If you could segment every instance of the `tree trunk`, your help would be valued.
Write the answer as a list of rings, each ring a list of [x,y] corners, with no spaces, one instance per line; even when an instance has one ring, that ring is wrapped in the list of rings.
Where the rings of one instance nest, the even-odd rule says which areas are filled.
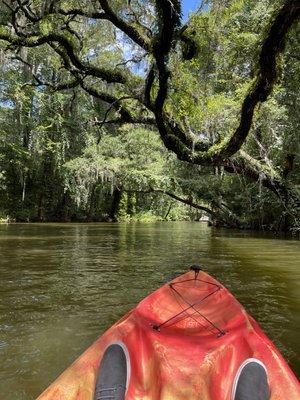
[[[71,220],[70,215],[70,204],[72,204],[70,193],[67,191],[63,193],[63,195],[56,208],[56,212],[57,218],[58,220],[64,222],[68,222]]]
[[[117,214],[119,210],[120,202],[121,202],[122,194],[123,193],[121,189],[115,187],[113,191],[112,198],[111,209],[110,207],[109,217],[112,221],[116,221],[117,219]]]
[[[45,220],[44,210],[45,196],[44,192],[41,192],[39,197],[38,204],[38,210],[37,217],[39,222],[44,222]]]
[[[94,208],[95,197],[96,185],[95,183],[92,187],[90,197],[89,206],[87,214],[87,219],[86,217],[87,222],[91,222],[93,219],[93,215],[95,207]]]
[[[164,220],[166,220],[172,208],[172,201],[169,205],[168,209],[164,217]]]

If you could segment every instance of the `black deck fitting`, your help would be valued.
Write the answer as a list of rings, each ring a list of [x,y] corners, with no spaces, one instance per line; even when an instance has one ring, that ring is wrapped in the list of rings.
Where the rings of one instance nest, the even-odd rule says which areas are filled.
[[[191,270],[195,272],[199,273],[200,270],[201,272],[202,268],[200,265],[195,264],[191,266],[190,269]]]
[[[160,332],[160,326],[158,325],[152,325],[153,330],[155,330],[159,332]]]

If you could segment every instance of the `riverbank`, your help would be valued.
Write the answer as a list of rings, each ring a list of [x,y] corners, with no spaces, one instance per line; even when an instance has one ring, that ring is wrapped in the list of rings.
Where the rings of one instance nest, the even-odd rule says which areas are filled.
[[[143,214],[135,217],[129,217],[119,220],[112,221],[109,218],[105,219],[96,219],[87,221],[86,219],[74,220],[52,220],[48,221],[30,220],[23,221],[23,220],[0,219],[0,225],[26,224],[40,224],[44,225],[51,224],[94,224],[101,223],[106,224],[129,223],[127,224],[136,223],[149,223],[160,222],[164,223],[171,222],[189,222],[200,223],[209,227],[217,229],[223,229],[236,232],[237,228],[217,222],[213,222],[207,218],[200,219],[196,221],[186,220],[176,220],[164,219],[151,214]],[[273,230],[269,227],[254,227],[247,225],[238,228],[238,230],[247,232],[251,234],[267,233],[279,238],[300,238],[300,230],[296,229],[288,231]]]

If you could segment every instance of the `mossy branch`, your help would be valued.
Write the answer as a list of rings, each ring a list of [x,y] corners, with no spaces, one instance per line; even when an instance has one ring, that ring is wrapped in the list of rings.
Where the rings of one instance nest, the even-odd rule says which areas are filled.
[[[155,104],[156,110],[157,125],[162,139],[167,148],[176,153],[179,159],[199,165],[220,164],[225,160],[237,153],[245,141],[250,131],[256,106],[261,102],[265,102],[271,93],[278,76],[278,60],[279,54],[283,51],[286,37],[290,29],[300,18],[300,2],[296,0],[287,0],[277,13],[275,18],[272,22],[262,45],[259,58],[259,65],[254,82],[246,96],[243,102],[240,115],[240,121],[237,128],[231,136],[227,137],[221,142],[213,145],[209,149],[202,150],[201,147],[207,147],[198,142],[192,148],[190,136],[177,126],[174,128],[171,122],[166,120],[166,114],[163,114],[162,110],[167,97],[169,73],[166,66],[166,48],[161,43],[157,53],[156,58],[159,75],[159,89]],[[169,24],[168,32],[174,32],[174,26],[170,28]],[[170,43],[173,41],[168,37]],[[170,45],[167,49],[170,52]]]
[[[87,76],[92,76],[100,78],[109,83],[121,83],[123,84],[127,82],[127,78],[125,72],[121,71],[115,71],[115,70],[97,67],[89,63],[82,60],[77,53],[76,47],[66,36],[53,32],[46,35],[25,37],[21,37],[11,34],[7,30],[0,27],[0,40],[4,41],[14,46],[28,47],[28,48],[41,46],[45,44],[49,44],[58,43],[65,52],[73,66]]]
[[[286,37],[292,25],[300,19],[300,2],[297,0],[287,0],[279,11],[271,24],[267,34],[263,42],[259,58],[259,65],[254,83],[247,94],[242,105],[239,125],[231,137],[227,137],[219,144],[214,145],[206,152],[199,152],[195,158],[195,163],[200,164],[204,161],[210,160],[217,161],[228,158],[235,154],[241,148],[249,133],[253,119],[254,111],[258,103],[266,101],[271,93],[279,74],[278,60],[279,54],[283,51]]]
[[[155,0],[157,19],[157,33],[151,42],[132,26],[126,23],[110,6],[108,0],[98,0],[103,11],[95,11],[97,19],[108,19],[116,28],[120,29],[129,36],[132,40],[150,53],[153,58],[153,65],[144,83],[144,95],[136,96],[139,100],[141,109],[146,108],[154,113],[157,127],[163,142],[167,148],[177,154],[179,159],[199,165],[221,165],[240,150],[248,135],[251,127],[256,106],[268,98],[278,77],[278,57],[283,50],[286,37],[291,27],[300,17],[300,0],[286,0],[271,23],[261,47],[259,58],[259,63],[255,79],[244,100],[241,109],[239,125],[232,135],[228,136],[220,143],[213,145],[209,148],[201,142],[194,142],[189,133],[172,120],[165,109],[165,103],[167,99],[171,76],[168,67],[169,55],[180,31],[181,16],[180,1],[176,0]],[[58,53],[64,62],[65,68],[77,78],[81,77],[82,81],[89,76],[99,78],[109,83],[124,84],[127,93],[133,93],[134,89],[129,70],[98,67],[82,59],[73,36],[54,32],[43,35],[22,35],[14,34],[0,26],[0,40],[17,47],[36,47],[48,44]],[[63,15],[79,15],[89,18],[89,13],[76,8],[72,10],[57,10]],[[23,11],[30,21],[35,16],[27,9],[20,5],[18,11]],[[156,84],[155,96],[151,97],[153,85]],[[55,7],[51,7],[47,12],[56,13]],[[103,100],[107,94],[101,93]],[[128,122],[128,115],[123,121]],[[95,89],[89,88],[90,92]]]
[[[142,193],[160,193],[165,195],[177,201],[196,209],[204,212],[209,215],[216,220],[224,224],[224,225],[236,228],[236,227],[241,226],[240,225],[239,221],[235,218],[230,217],[230,219],[223,215],[224,214],[220,207],[217,207],[220,209],[221,213],[219,213],[206,206],[195,203],[192,199],[186,198],[181,197],[174,193],[167,190],[165,190],[152,188],[147,191],[135,191],[133,192]]]
[[[108,0],[99,0],[100,5],[105,13],[107,18],[112,24],[123,32],[137,44],[142,48],[148,52],[150,48],[150,43],[146,36],[143,35],[130,24],[127,23],[121,18],[117,15],[110,6]]]

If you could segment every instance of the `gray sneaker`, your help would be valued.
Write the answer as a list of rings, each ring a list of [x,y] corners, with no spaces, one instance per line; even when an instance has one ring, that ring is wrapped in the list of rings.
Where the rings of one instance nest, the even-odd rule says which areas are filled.
[[[254,358],[249,358],[243,362],[238,371],[235,378],[232,391],[232,400],[270,400],[270,391],[268,382],[267,371],[265,365],[260,361]]]
[[[115,343],[107,348],[103,356],[99,369],[94,396],[94,400],[124,400],[127,387],[130,367],[128,351],[123,344]]]

